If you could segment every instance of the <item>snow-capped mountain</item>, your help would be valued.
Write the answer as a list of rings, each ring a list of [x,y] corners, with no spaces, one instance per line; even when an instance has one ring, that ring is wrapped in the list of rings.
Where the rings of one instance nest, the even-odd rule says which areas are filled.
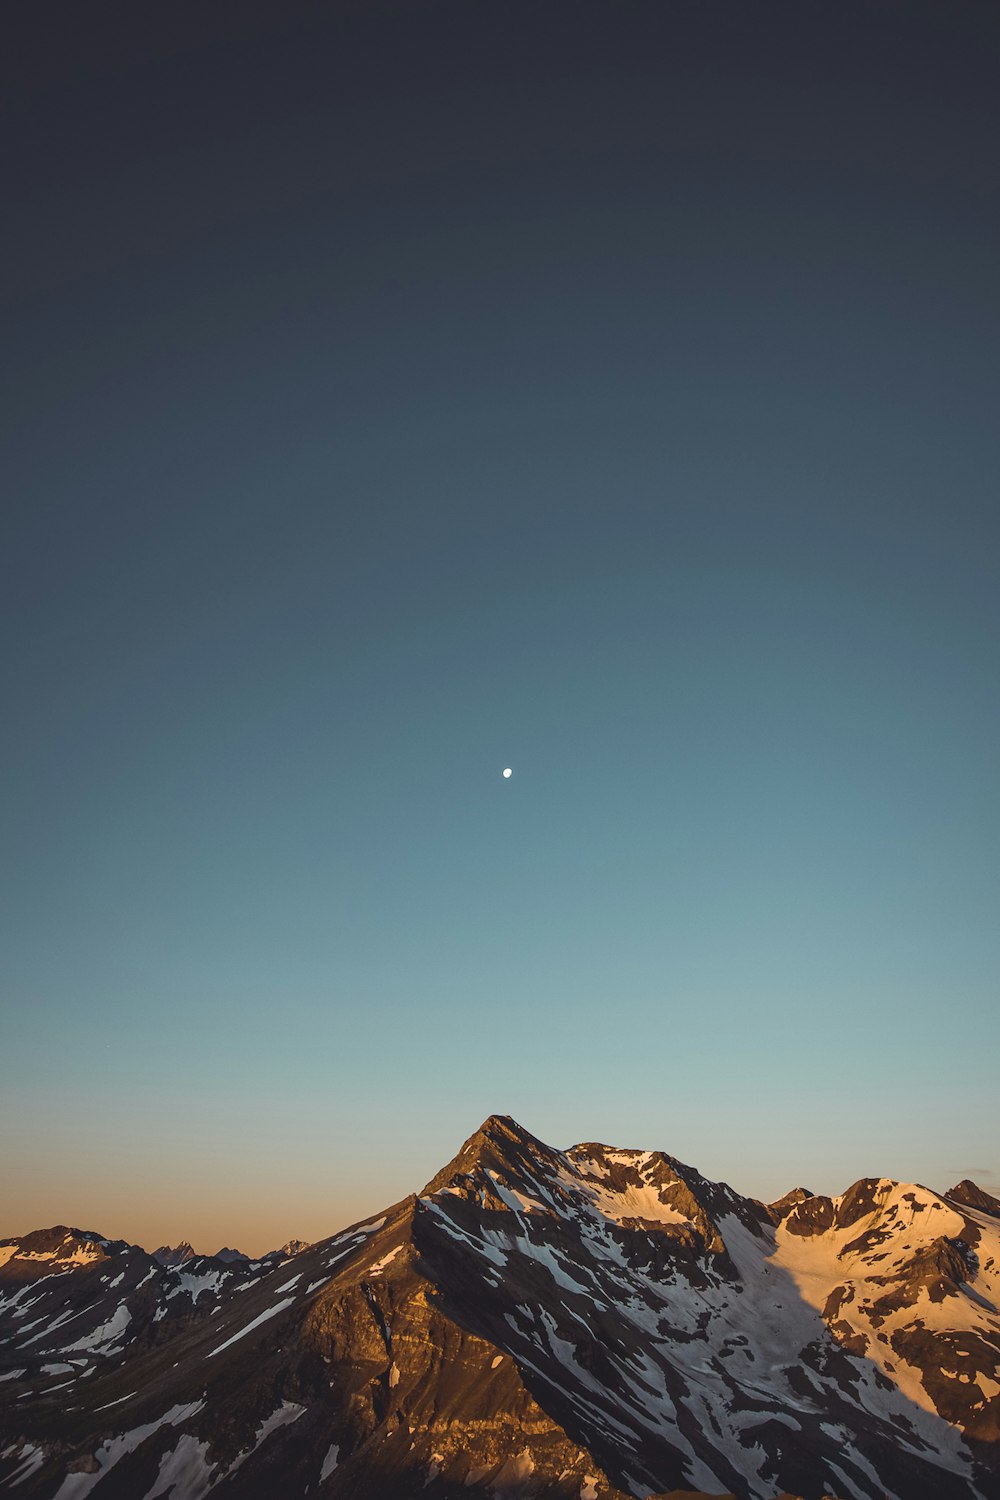
[[[37,1375],[58,1373],[65,1384],[106,1371],[141,1348],[158,1345],[220,1304],[223,1293],[250,1284],[272,1266],[243,1259],[229,1264],[214,1257],[184,1256],[170,1266],[136,1246],[63,1226],[0,1243],[0,1382],[30,1383]]]
[[[533,1496],[610,1500],[684,1492],[772,1500],[780,1494],[844,1500],[993,1500],[1000,1495],[1000,1204],[968,1181],[942,1196],[920,1186],[866,1178],[835,1199],[796,1189],[768,1207],[662,1154],[589,1144],[554,1151],[506,1117],[491,1117],[423,1191],[370,1220],[279,1260],[225,1263],[207,1256],[166,1267],[137,1248],[64,1228],[0,1244],[0,1490],[43,1500],[288,1497]]]

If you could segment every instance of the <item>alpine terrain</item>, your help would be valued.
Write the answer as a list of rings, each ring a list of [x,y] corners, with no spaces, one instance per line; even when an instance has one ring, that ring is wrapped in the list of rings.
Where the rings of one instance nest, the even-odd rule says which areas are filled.
[[[185,1245],[155,1253],[64,1225],[0,1243],[0,1492],[48,1500],[200,1500],[205,1495],[262,1500],[491,1496],[608,1500],[676,1494],[854,1500],[997,1500],[1000,1485],[1000,1203],[968,1181],[942,1195],[918,1185],[864,1178],[835,1199],[796,1189],[771,1206],[748,1198],[664,1154],[589,1144],[555,1151],[507,1117],[491,1117],[420,1193],[326,1240],[250,1260],[234,1252],[200,1258]]]

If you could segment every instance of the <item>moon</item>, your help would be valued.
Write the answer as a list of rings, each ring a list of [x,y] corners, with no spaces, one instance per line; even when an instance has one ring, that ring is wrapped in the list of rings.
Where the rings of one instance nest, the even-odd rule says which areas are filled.
[[[502,775],[504,779],[508,779],[513,775],[512,769],[508,767],[502,771]]]

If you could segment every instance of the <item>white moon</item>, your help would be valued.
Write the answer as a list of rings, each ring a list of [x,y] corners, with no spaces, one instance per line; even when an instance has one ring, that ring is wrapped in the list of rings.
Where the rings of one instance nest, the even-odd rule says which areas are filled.
[[[513,774],[511,768],[505,768],[502,773],[503,779],[509,779]]]

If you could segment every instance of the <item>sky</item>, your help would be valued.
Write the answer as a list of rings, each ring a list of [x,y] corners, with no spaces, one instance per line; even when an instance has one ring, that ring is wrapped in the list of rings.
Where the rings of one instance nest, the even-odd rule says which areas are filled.
[[[837,1193],[863,1174],[1000,1189],[1000,800],[998,408],[1000,114],[996,7],[608,0],[336,2],[328,6],[24,7],[4,48],[3,513],[0,553],[0,1238],[61,1221],[136,1241],[263,1252],[293,1235],[314,1240],[420,1189],[490,1112],[508,1113],[556,1147],[588,1139],[664,1150],[763,1199],[797,1184]]]

